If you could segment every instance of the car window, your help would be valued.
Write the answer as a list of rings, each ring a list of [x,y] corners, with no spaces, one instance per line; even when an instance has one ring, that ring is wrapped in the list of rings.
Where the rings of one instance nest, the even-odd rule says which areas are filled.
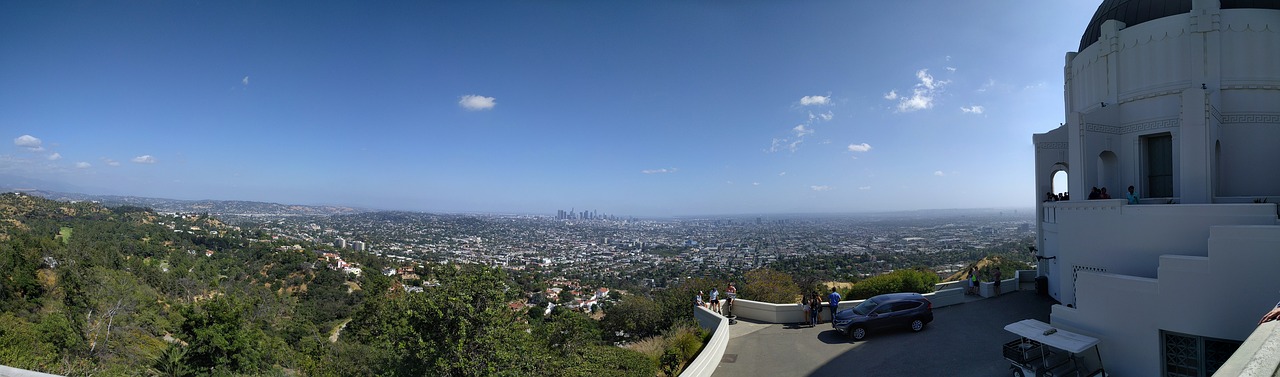
[[[916,302],[902,302],[900,303],[893,304],[893,312],[910,311],[910,309],[920,308],[920,303]]]
[[[883,314],[888,313],[893,311],[896,304],[884,304],[876,308],[874,312],[878,314]]]
[[[861,315],[865,315],[870,313],[877,307],[878,303],[872,300],[868,299],[853,308],[854,313]]]

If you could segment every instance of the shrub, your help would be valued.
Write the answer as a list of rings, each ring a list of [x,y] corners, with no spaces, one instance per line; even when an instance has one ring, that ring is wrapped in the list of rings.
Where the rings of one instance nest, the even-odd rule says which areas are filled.
[[[795,303],[800,293],[800,289],[789,274],[768,268],[760,268],[746,272],[739,296],[740,298],[771,303]]]
[[[888,293],[903,292],[930,293],[940,280],[936,273],[923,269],[906,269],[892,272],[888,274],[871,277],[854,284],[849,290],[848,299],[865,299],[876,295]]]

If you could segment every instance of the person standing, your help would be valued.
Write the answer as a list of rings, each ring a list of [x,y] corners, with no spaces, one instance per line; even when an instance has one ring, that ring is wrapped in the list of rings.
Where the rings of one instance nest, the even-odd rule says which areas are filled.
[[[724,309],[726,310],[728,315],[732,315],[732,307],[733,303],[736,298],[736,294],[737,290],[733,282],[729,282],[725,292],[726,294],[726,300],[724,305]]]
[[[1001,283],[1002,277],[1000,269],[997,266],[994,270],[994,278],[993,285],[995,296],[999,296],[1001,293]]]
[[[810,305],[808,304],[808,300],[805,295],[802,294],[799,301],[798,305],[802,312],[803,312],[802,321],[803,322],[811,326],[814,325],[810,319]]]
[[[717,288],[713,287],[710,292],[710,309],[715,312],[719,313],[720,307],[720,303],[718,297],[718,292]]]
[[[842,297],[837,291],[835,287],[831,287],[831,292],[828,296],[828,302],[830,306],[831,318],[834,319],[835,315],[838,310],[839,303]]]
[[[819,314],[821,307],[821,298],[818,292],[813,292],[808,301],[808,304],[810,308],[809,312],[810,318],[809,320],[812,325],[815,325],[819,323]]]
[[[978,268],[975,266],[970,269],[968,283],[969,285],[967,294],[975,295],[979,295],[979,289]]]
[[[1134,205],[1138,204],[1138,198],[1133,185],[1128,186],[1127,194],[1128,204]]]

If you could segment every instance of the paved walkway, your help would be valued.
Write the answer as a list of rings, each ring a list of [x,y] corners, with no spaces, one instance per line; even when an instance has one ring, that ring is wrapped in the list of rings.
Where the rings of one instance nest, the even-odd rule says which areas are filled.
[[[740,321],[730,326],[731,336],[724,356],[713,375],[722,376],[991,376],[1008,374],[1008,363],[1002,356],[1001,345],[1017,337],[1003,330],[1003,325],[1030,318],[1048,322],[1051,300],[1037,295],[1032,291],[1017,291],[995,298],[971,300],[963,304],[934,309],[935,320],[918,334],[906,330],[871,333],[864,341],[853,342],[826,323],[811,328],[789,324],[763,324]]]

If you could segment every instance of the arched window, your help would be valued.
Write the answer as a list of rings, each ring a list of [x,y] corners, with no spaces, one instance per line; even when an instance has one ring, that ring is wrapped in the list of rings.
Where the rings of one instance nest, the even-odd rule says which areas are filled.
[[[1056,170],[1052,174],[1052,192],[1055,194],[1062,194],[1068,192],[1068,173],[1064,167],[1055,166]]]

